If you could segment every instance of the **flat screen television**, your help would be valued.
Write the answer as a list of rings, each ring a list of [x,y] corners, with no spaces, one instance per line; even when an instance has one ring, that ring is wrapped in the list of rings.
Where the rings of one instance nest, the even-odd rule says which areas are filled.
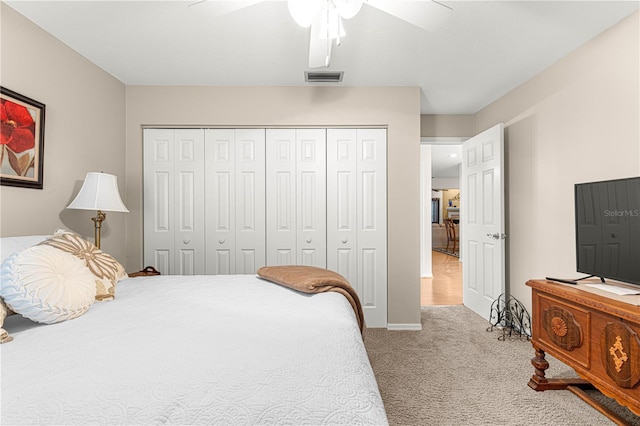
[[[577,271],[589,275],[640,285],[640,177],[575,184],[575,218]]]

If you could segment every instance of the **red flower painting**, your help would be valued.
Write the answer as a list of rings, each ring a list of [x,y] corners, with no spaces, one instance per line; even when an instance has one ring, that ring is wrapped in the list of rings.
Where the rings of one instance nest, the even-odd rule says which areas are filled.
[[[42,163],[44,128],[44,117],[45,105],[3,87],[0,87],[0,184],[11,186],[29,187],[38,189],[42,189]]]
[[[2,99],[0,106],[1,129],[0,144],[5,145],[15,153],[20,153],[35,146],[35,122],[26,107],[14,103],[8,100]]]

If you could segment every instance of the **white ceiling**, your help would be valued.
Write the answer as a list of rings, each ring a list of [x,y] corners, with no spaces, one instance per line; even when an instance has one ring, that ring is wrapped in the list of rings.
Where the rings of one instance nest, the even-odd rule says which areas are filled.
[[[454,10],[446,27],[434,32],[427,32],[369,6],[364,6],[358,15],[345,23],[346,34],[340,47],[334,48],[330,70],[345,70],[342,86],[421,86],[421,110],[423,114],[467,114],[474,113],[530,78],[579,46],[638,9],[640,1],[443,1]],[[211,0],[188,8],[195,0],[173,1],[4,1],[9,5],[127,85],[261,85],[276,86],[305,85],[303,72],[307,69],[308,30],[298,27],[290,17],[285,1],[267,1],[224,16],[214,16],[222,5]]]
[[[431,148],[432,170],[431,174],[433,178],[459,178],[460,174],[460,168],[462,153],[462,145],[458,144],[434,144]]]

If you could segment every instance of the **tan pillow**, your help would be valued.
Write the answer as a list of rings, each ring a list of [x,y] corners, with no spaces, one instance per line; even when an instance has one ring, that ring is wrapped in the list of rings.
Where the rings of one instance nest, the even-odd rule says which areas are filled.
[[[8,332],[2,328],[5,318],[15,313],[7,307],[2,298],[0,296],[0,344],[9,342],[13,340],[13,337],[9,336]]]
[[[72,254],[84,261],[85,264],[95,278],[96,290],[95,299],[99,301],[112,300],[115,296],[116,283],[121,279],[127,277],[124,267],[114,258],[110,255],[97,248],[94,244],[86,240],[74,233],[64,230],[59,230],[52,236],[40,244],[47,245]]]

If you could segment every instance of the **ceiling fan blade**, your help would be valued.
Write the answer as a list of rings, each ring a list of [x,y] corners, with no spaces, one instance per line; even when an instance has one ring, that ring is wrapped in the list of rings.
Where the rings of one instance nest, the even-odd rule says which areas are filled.
[[[320,28],[321,26],[319,17],[317,17],[311,26],[310,34],[309,53],[309,68],[329,67],[331,53],[331,49],[333,41],[332,39],[322,39],[320,36]]]
[[[432,0],[368,0],[365,4],[374,7],[427,31],[435,31],[442,27],[450,17],[453,10],[449,7],[445,5]]]

